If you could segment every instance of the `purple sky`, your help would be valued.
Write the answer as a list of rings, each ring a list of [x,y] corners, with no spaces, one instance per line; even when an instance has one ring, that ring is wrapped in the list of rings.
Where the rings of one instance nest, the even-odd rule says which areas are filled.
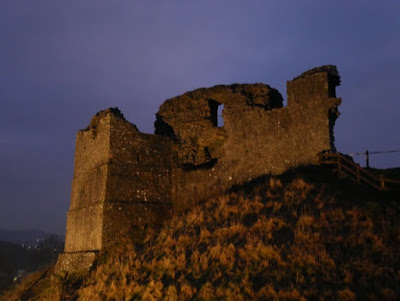
[[[396,92],[400,86],[400,1],[328,1],[318,0],[264,1],[124,1],[114,0],[22,1],[2,0],[0,4],[0,102],[1,106],[0,131],[0,228],[14,229],[33,228],[64,234],[73,169],[75,135],[78,130],[86,127],[95,113],[108,107],[120,107],[126,118],[145,132],[153,132],[153,123],[160,104],[166,99],[197,88],[219,84],[263,82],[277,88],[286,99],[286,81],[313,67],[328,64],[337,65],[343,83],[337,90],[337,95],[342,98],[341,113],[335,128],[336,146],[343,153],[400,149],[400,99]],[[400,153],[390,155],[378,155],[371,157],[371,166],[388,167],[400,166]]]

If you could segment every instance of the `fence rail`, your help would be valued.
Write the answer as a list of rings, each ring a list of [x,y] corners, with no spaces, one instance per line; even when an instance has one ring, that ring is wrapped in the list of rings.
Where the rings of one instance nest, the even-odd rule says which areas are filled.
[[[339,153],[319,153],[319,165],[329,165],[333,166],[341,173],[350,176],[355,180],[360,183],[364,183],[376,189],[384,191],[391,190],[400,190],[400,180],[395,180],[386,178],[382,175],[378,176],[373,174],[362,167],[347,157]]]

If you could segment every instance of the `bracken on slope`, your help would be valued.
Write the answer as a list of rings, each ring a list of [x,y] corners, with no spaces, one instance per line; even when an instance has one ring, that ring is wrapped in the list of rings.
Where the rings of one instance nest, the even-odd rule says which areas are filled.
[[[146,238],[140,245],[126,241],[109,253],[103,253],[86,276],[72,275],[56,276],[51,273],[51,268],[28,278],[18,287],[4,295],[2,300],[264,300],[393,300],[400,297],[400,228],[398,196],[370,191],[344,179],[339,179],[331,172],[312,167],[307,167],[288,172],[278,177],[265,176],[198,204],[180,216],[173,217],[159,230],[149,230]]]

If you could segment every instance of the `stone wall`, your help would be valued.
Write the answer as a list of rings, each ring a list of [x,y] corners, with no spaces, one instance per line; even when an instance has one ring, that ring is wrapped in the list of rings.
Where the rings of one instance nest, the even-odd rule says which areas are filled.
[[[67,225],[65,249],[65,254],[59,257],[56,270],[61,271],[77,271],[79,267],[86,270],[94,260],[94,254],[116,244],[124,237],[132,237],[137,240],[141,239],[149,225],[154,226],[160,225],[167,218],[171,215],[171,186],[172,154],[171,142],[169,138],[161,137],[140,133],[134,125],[126,121],[118,109],[107,109],[94,116],[88,128],[78,132],[76,141],[75,164],[70,209],[67,216]]]
[[[333,125],[338,115],[337,108],[341,101],[335,97],[335,87],[341,83],[335,66],[323,66],[306,72],[287,83],[288,107],[282,107],[282,97],[278,91],[265,84],[221,85],[206,89],[199,89],[165,101],[156,115],[155,135],[140,133],[134,125],[126,121],[118,109],[108,109],[94,116],[88,128],[79,132],[77,136],[74,174],[70,209],[68,213],[65,253],[58,261],[59,270],[76,271],[77,254],[86,254],[82,260],[90,263],[93,256],[87,254],[103,250],[127,236],[140,241],[148,225],[157,226],[174,211],[182,211],[201,199],[206,198],[235,184],[242,183],[265,174],[278,174],[298,165],[317,163],[319,153],[326,150],[334,151]],[[217,109],[219,105],[223,105],[224,126],[218,127]],[[87,262],[81,267],[89,268]]]
[[[288,97],[288,107],[282,107],[282,97],[278,91],[264,84],[217,86],[207,89],[199,89],[168,100],[160,108],[155,126],[155,133],[170,137],[174,140],[173,148],[176,160],[173,172],[173,204],[175,210],[183,210],[198,200],[206,198],[215,190],[224,190],[235,184],[242,183],[264,174],[278,174],[298,165],[317,163],[317,154],[324,150],[334,150],[333,139],[333,126],[338,114],[337,107],[340,103],[340,99],[335,98],[335,87],[341,82],[335,66],[323,66],[309,71],[287,83]],[[224,104],[223,116],[225,125],[219,128],[214,120],[217,106]]]

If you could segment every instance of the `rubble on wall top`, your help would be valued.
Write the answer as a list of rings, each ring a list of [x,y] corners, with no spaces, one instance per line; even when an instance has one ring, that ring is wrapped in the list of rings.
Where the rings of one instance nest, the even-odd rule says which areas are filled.
[[[324,66],[316,67],[314,68],[309,70],[294,78],[292,79],[295,80],[306,77],[313,74],[319,73],[326,72],[330,75],[337,78],[339,81],[340,84],[340,78],[339,74],[335,65],[322,65]]]
[[[282,107],[282,103],[283,99],[279,91],[263,83],[245,84],[236,84],[224,85],[218,85],[207,88],[200,88],[166,100],[160,107],[160,111],[163,111],[168,104],[174,103],[176,104],[184,100],[202,100],[211,99],[216,101],[219,103],[228,103],[237,102],[238,98],[232,98],[233,94],[242,98],[242,100],[251,100],[259,98],[263,98],[268,99],[268,108],[277,108]]]
[[[199,88],[192,91],[186,92],[181,95],[171,98],[172,99],[176,99],[186,97],[194,99],[200,99],[208,97],[211,94],[225,93],[229,91],[234,94],[243,94],[243,95],[251,93],[265,93],[265,91],[276,90],[267,85],[262,83],[248,84],[242,84],[234,83],[236,84],[224,85],[216,85],[212,87],[204,88]]]
[[[113,114],[112,115],[121,119],[126,120],[124,117],[124,116],[120,110],[119,111],[118,107],[114,107],[116,108],[110,108],[100,111],[93,116],[89,125],[85,130],[88,130],[92,128],[96,128],[98,124],[100,119],[105,116],[109,114]]]
[[[104,116],[110,113],[111,114],[115,116],[125,120],[125,119],[122,113],[119,109],[118,107],[112,108],[112,107],[98,112],[96,115],[97,116]]]

